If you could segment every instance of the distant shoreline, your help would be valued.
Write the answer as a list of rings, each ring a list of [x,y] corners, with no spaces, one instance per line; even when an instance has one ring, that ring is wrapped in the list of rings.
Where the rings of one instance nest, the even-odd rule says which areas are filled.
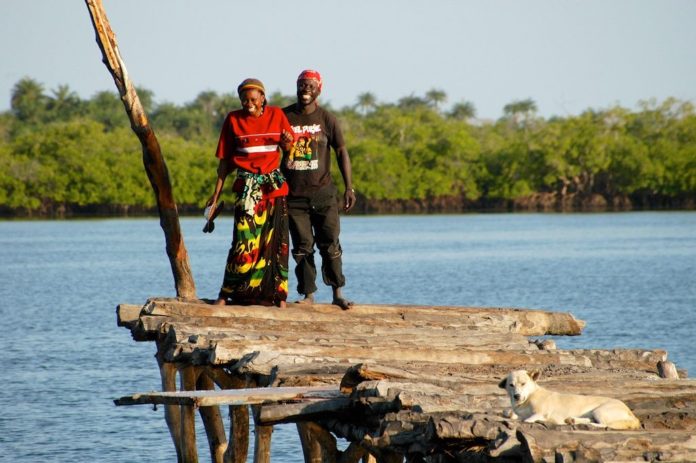
[[[473,202],[461,197],[446,197],[420,200],[416,199],[402,200],[370,200],[359,196],[356,206],[349,214],[354,215],[449,214],[466,213],[497,213],[532,212],[555,213],[611,212],[676,210],[677,211],[696,210],[696,197],[687,196],[673,197],[643,196],[639,197],[617,196],[608,198],[598,194],[586,196],[568,195],[561,197],[553,193],[539,193],[514,200],[489,200],[485,199]],[[0,218],[31,218],[48,219],[118,217],[157,217],[158,212],[156,207],[112,205],[99,205],[81,206],[58,204],[46,204],[37,210],[15,209],[0,206]],[[188,205],[182,205],[177,208],[181,217],[202,215],[202,207]],[[233,211],[227,210],[222,215],[231,215]]]

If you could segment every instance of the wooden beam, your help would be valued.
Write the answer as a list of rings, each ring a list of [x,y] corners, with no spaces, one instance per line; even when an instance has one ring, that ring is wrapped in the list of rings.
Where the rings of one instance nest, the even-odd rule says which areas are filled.
[[[212,390],[202,391],[189,389],[173,392],[155,392],[141,393],[123,397],[114,401],[116,405],[165,404],[173,404],[197,407],[220,405],[248,405],[285,400],[298,400],[304,397],[309,398],[333,398],[341,395],[336,385],[330,387],[297,387],[275,388],[259,388],[224,390]]]
[[[203,303],[192,303],[163,298],[152,298],[144,308],[144,314],[174,317],[190,316],[195,317],[232,318],[247,317],[263,319],[316,322],[324,321],[362,323],[366,325],[388,319],[393,322],[426,327],[433,325],[476,331],[517,333],[528,336],[557,335],[580,335],[585,323],[581,320],[575,319],[570,313],[552,312],[530,309],[459,307],[441,306],[379,305],[358,304],[349,311],[342,311],[336,306],[325,304],[315,304],[310,307],[302,306],[298,304],[288,304],[287,308],[282,310],[270,310],[266,307],[254,306],[213,306]]]

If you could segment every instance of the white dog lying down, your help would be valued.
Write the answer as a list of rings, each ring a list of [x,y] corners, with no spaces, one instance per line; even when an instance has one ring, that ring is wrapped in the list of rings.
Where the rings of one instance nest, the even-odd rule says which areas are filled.
[[[527,422],[546,422],[556,424],[587,424],[615,429],[640,429],[640,422],[626,405],[621,401],[613,398],[560,393],[548,390],[537,384],[536,380],[539,376],[539,372],[534,372],[530,375],[526,370],[515,370],[510,373],[499,383],[499,387],[506,390],[510,398],[513,412],[521,419]]]

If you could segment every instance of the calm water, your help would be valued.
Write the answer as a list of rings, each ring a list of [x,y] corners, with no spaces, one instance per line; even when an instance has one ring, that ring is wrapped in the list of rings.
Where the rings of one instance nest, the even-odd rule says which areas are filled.
[[[342,238],[348,285],[344,292],[358,302],[526,307],[571,312],[588,323],[583,336],[557,340],[561,348],[618,347],[662,348],[670,352],[670,359],[696,376],[694,345],[696,293],[696,213],[688,212],[604,214],[513,214],[371,217],[344,217]],[[15,462],[175,462],[175,455],[160,408],[113,406],[112,399],[132,393],[160,389],[153,343],[134,343],[126,329],[115,327],[115,306],[120,303],[142,303],[150,296],[173,296],[174,290],[160,225],[153,219],[71,221],[0,221],[0,306],[3,352],[0,394],[0,461]],[[200,297],[214,297],[221,281],[231,219],[221,219],[213,235],[201,234],[202,219],[183,219],[182,224]],[[279,426],[273,436],[273,462],[303,462],[293,426]],[[321,289],[319,299],[328,302],[330,291]],[[206,448],[200,448],[201,461],[209,461]],[[199,434],[199,446],[207,445]]]

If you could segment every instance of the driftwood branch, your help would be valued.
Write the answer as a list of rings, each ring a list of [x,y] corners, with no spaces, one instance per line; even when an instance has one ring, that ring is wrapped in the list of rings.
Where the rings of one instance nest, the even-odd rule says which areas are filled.
[[[177,296],[186,299],[196,299],[196,290],[180,225],[178,213],[172,190],[168,172],[158,141],[150,125],[146,114],[120,55],[115,35],[111,28],[101,0],[85,0],[90,14],[96,35],[96,39],[103,56],[103,61],[113,78],[130,121],[131,127],[141,142],[143,153],[143,162],[145,170],[156,197],[160,219],[160,224],[164,232],[167,252],[174,277]]]

